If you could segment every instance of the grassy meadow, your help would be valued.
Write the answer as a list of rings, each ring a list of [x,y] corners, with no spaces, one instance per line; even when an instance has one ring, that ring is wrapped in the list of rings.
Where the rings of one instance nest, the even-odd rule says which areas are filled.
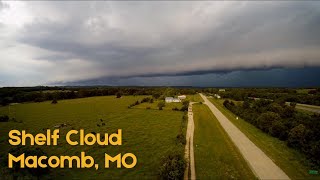
[[[223,106],[224,99],[220,99],[210,98],[209,100],[237,127],[253,142],[273,160],[290,178],[295,179],[307,179],[317,178],[319,177],[308,174],[308,171],[313,168],[307,166],[307,160],[304,155],[297,151],[288,147],[285,142],[271,136],[265,133],[251,124],[240,118],[236,119],[237,116],[235,115]]]
[[[194,104],[193,107],[195,126],[194,142],[195,154],[195,162],[197,179],[255,179],[255,175],[254,175],[238,150],[233,143],[210,110],[206,105]]]
[[[54,126],[64,123],[68,125],[60,128],[60,138],[58,142],[58,146],[35,146],[41,148],[49,155],[75,155],[80,156],[80,152],[83,151],[88,155],[94,157],[96,163],[100,165],[98,170],[92,169],[51,169],[49,176],[53,178],[83,179],[117,179],[121,178],[140,179],[158,179],[158,171],[162,158],[172,151],[179,150],[184,151],[184,146],[176,144],[176,136],[180,131],[183,114],[183,112],[177,111],[146,110],[145,108],[127,108],[129,104],[141,99],[146,96],[124,96],[120,98],[115,98],[115,96],[103,96],[68,100],[60,100],[56,105],[49,102],[17,104],[10,106],[0,107],[0,115],[8,114],[22,123],[14,122],[0,122],[0,157],[1,163],[7,155],[10,148],[8,141],[8,132],[13,129],[24,130],[32,134],[43,133],[48,129],[55,130]],[[92,132],[109,133],[117,132],[117,129],[122,129],[123,146],[101,146],[97,145],[89,146],[72,146],[66,143],[65,138],[65,134],[72,129],[78,130],[83,129],[88,133]],[[114,156],[120,153],[132,153],[136,155],[138,162],[134,169],[116,169],[115,167],[107,169],[104,168],[104,153]],[[2,175],[7,171],[3,165],[0,172]]]
[[[198,93],[197,94],[191,95],[187,95],[186,100],[190,101],[191,102],[204,102],[204,101]]]

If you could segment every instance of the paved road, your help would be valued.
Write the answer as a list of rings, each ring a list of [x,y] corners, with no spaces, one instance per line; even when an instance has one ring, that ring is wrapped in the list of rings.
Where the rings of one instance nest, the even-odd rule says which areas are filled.
[[[251,141],[232,123],[203,95],[200,92],[200,95],[204,100],[205,103],[213,113],[216,117],[229,136],[233,142],[238,148],[242,155],[249,165],[252,170],[259,179],[290,179],[268,156]]]
[[[300,109],[316,113],[319,113],[320,115],[320,106],[319,106],[304,104],[297,103],[296,105],[296,109]],[[289,105],[290,103],[291,102],[287,102],[285,103]]]
[[[192,104],[194,104],[194,102],[190,102],[189,104],[188,111],[188,122],[186,136],[186,142],[185,153],[185,157],[187,160],[188,161],[186,169],[184,175],[184,180],[188,180],[189,178],[189,169],[191,170],[190,175],[191,175],[190,179],[195,180],[196,178],[195,170],[194,151],[193,143],[194,131],[194,124],[192,108]]]

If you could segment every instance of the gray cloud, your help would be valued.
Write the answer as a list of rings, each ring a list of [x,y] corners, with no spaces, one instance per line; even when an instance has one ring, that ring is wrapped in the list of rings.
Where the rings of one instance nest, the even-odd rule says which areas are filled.
[[[9,8],[9,5],[1,1],[0,2],[0,12],[2,9]]]
[[[315,2],[28,2],[27,4],[36,17],[31,23],[26,23],[15,38],[18,43],[41,49],[44,53],[32,55],[33,60],[47,62],[52,66],[51,71],[48,67],[44,73],[48,76],[47,81],[77,81],[91,79],[122,77],[143,77],[195,75],[213,73],[222,73],[243,70],[308,67],[320,66],[320,12],[320,2]]]

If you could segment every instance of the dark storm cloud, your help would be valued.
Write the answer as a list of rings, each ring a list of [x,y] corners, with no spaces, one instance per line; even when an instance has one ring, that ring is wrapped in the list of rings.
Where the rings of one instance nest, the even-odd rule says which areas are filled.
[[[280,68],[275,69],[244,71],[235,71],[225,74],[205,74],[201,75],[179,76],[171,76],[149,77],[139,77],[117,78],[113,77],[94,79],[68,83],[64,84],[63,82],[57,83],[55,84],[64,85],[86,85],[90,86],[99,85],[131,86],[137,86],[135,85],[146,86],[183,86],[206,87],[314,87],[319,86],[320,82],[319,78],[320,74],[320,68],[298,68],[288,69]]]
[[[320,2],[223,2],[163,2],[158,2],[27,2],[36,18],[30,23],[25,23],[15,40],[27,46],[47,51],[45,53],[33,54],[33,59],[53,67],[45,72],[48,77],[48,81],[62,81],[66,82],[75,81],[83,82],[90,81],[103,81],[111,78],[113,82],[118,82],[118,78],[123,79],[138,78],[176,77],[195,76],[216,73],[219,77],[228,76],[237,71],[248,71],[252,72],[256,70],[268,71],[277,68],[293,68],[316,67],[320,66],[320,11]],[[57,79],[49,78],[59,76]]]

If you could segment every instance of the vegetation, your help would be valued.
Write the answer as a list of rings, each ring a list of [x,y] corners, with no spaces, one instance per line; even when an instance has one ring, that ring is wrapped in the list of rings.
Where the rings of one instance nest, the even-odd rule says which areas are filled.
[[[262,131],[282,140],[286,141],[289,147],[295,148],[299,150],[310,158],[310,161],[316,165],[320,166],[320,148],[318,148],[320,141],[320,134],[319,130],[320,126],[320,115],[310,115],[295,111],[294,106],[289,106],[283,103],[279,102],[274,102],[265,100],[247,101],[242,105],[236,105],[227,100],[223,103],[225,107],[240,117],[262,130]]]
[[[197,93],[198,94],[193,94],[187,95],[187,96],[186,100],[192,102],[203,102],[203,100],[199,94]]]
[[[3,115],[1,116],[0,117],[0,122],[8,122],[9,120],[9,116],[7,115]]]
[[[76,179],[107,179],[111,177],[116,179],[120,178],[139,179],[144,178],[151,179],[155,179],[159,178],[159,171],[163,157],[167,157],[172,152],[184,152],[184,146],[177,142],[176,137],[181,133],[183,112],[177,111],[156,111],[137,108],[127,109],[128,105],[141,100],[147,96],[123,96],[117,100],[113,94],[112,96],[107,96],[95,97],[67,100],[59,100],[59,103],[53,106],[50,101],[38,103],[27,103],[10,106],[11,112],[9,116],[9,106],[0,107],[0,115],[8,115],[11,120],[14,116],[17,120],[22,120],[22,123],[17,123],[12,121],[0,123],[0,162],[3,162],[3,158],[7,157],[8,152],[11,151],[11,147],[8,143],[8,133],[10,129],[25,130],[33,134],[44,132],[48,129],[54,130],[56,125],[60,125],[60,133],[59,146],[36,146],[32,148],[39,148],[49,156],[54,155],[79,155],[82,150],[94,158],[96,162],[100,165],[98,170],[92,169],[50,169],[49,177],[55,179],[61,178]],[[72,129],[81,129],[85,129],[85,132],[106,133],[111,133],[121,129],[123,130],[123,145],[117,147],[92,145],[94,146],[72,146],[68,145],[64,138],[67,132]],[[113,156],[119,153],[127,153],[129,152],[133,153],[138,157],[138,162],[134,169],[118,169],[114,167],[107,169],[102,168],[104,163],[104,152]],[[12,179],[14,174],[6,169],[7,165],[0,164],[0,170],[1,178],[6,179]],[[32,149],[30,146],[26,146],[27,149]]]
[[[57,99],[53,99],[51,103],[52,104],[57,104],[58,103]]]
[[[157,106],[158,106],[159,110],[160,110],[164,109],[162,108],[165,107],[165,102],[161,101],[160,101]]]
[[[178,152],[172,152],[174,153],[170,153],[167,157],[163,158],[162,162],[162,166],[160,166],[160,175],[162,179],[169,180],[176,180],[183,179],[185,169],[186,165],[186,162],[184,158],[182,153]]]
[[[138,95],[152,95],[154,99],[163,99],[167,96],[173,96],[181,94],[196,94],[196,88],[179,88],[157,87],[158,88],[150,87],[110,87],[106,86],[94,87],[50,87],[40,86],[38,87],[10,87],[0,88],[0,105],[6,105],[11,103],[32,102],[41,102],[55,99],[59,100],[66,99],[85,98],[86,97],[101,96],[116,95],[117,99],[122,96],[131,95],[135,96]]]
[[[286,142],[274,137],[264,132],[253,125],[234,114],[229,110],[224,107],[223,104],[224,100],[219,100],[211,98],[210,101],[236,126],[252,141],[262,150],[283,170],[288,174],[290,178],[295,179],[303,179],[316,177],[307,173],[311,169],[317,169],[302,153],[295,149],[288,147]]]
[[[240,153],[219,123],[216,118],[209,109],[206,105],[194,104],[193,106],[195,126],[194,142],[195,154],[195,162],[197,179],[255,179],[255,177]]]
[[[284,102],[293,102],[305,104],[316,105],[320,106],[320,90],[319,88],[315,89],[311,89],[307,90],[307,93],[298,93],[302,91],[300,90],[302,89],[294,90],[296,89],[282,88],[230,88],[225,90],[227,91],[223,92],[219,92],[219,89],[215,88],[207,88],[202,91],[208,94],[218,94],[223,98],[232,99],[238,101],[243,101],[247,99],[248,99],[248,97],[254,98],[258,98],[274,100],[280,100]],[[305,88],[303,91],[306,92]]]

